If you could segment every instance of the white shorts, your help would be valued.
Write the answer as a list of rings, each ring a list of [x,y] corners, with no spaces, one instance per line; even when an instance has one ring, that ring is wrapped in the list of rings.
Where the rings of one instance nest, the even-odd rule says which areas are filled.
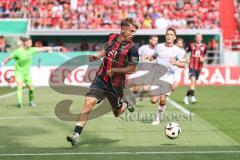
[[[174,84],[175,78],[175,74],[174,73],[172,74],[166,74],[159,78],[159,80],[161,80],[171,84],[172,86]]]
[[[185,69],[180,68],[176,70],[174,74],[174,81],[176,82],[180,82],[181,78],[181,72]]]
[[[152,91],[151,95],[154,96],[165,95],[170,96],[172,92],[173,88],[174,80],[174,74],[169,73],[171,74],[166,74],[159,78],[160,82],[159,80],[159,86],[155,85],[151,86],[151,91]],[[158,84],[157,82],[156,84]]]

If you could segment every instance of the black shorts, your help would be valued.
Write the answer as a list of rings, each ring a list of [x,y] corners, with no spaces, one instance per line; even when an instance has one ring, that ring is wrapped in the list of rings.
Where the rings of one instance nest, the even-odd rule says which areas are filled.
[[[106,83],[100,78],[96,76],[91,85],[89,90],[86,94],[86,96],[90,97],[94,97],[98,99],[98,101],[100,101],[107,97],[107,98],[111,105],[113,109],[120,107],[121,103],[120,103],[122,99],[123,95],[123,87],[115,87],[110,83]]]
[[[190,69],[189,70],[189,78],[194,77],[196,78],[197,81],[199,77],[201,71],[200,70]]]

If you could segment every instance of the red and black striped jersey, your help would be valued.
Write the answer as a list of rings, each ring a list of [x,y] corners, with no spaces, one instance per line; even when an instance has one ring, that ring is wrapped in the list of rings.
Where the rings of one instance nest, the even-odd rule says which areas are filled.
[[[106,76],[106,71],[112,68],[123,68],[128,66],[129,65],[137,65],[139,58],[138,51],[133,42],[128,40],[122,41],[118,41],[118,34],[110,34],[106,43],[105,48],[105,55],[103,59],[102,63],[97,72],[97,76],[104,80],[107,83],[111,83],[113,86],[118,87],[123,87],[125,84],[125,76],[126,75],[117,73],[113,74],[110,78],[107,74]]]
[[[205,57],[205,56],[207,49],[206,45],[204,44],[198,45],[195,43],[191,43],[189,47],[188,51],[190,51],[190,59],[189,68],[192,69],[199,70],[199,72],[202,68],[203,64],[204,63],[200,61],[200,57],[203,56],[201,57]]]

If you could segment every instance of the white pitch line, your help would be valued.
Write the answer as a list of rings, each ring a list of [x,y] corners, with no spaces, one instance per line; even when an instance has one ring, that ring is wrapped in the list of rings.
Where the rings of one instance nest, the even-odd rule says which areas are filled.
[[[0,154],[0,157],[9,157],[26,156],[57,156],[74,155],[142,155],[163,154],[239,154],[240,152],[240,151],[236,150],[237,151],[228,151],[221,150],[217,151],[181,151],[168,151],[170,152],[165,151],[145,152],[69,152],[61,153],[63,152],[56,153],[58,152],[52,153],[18,153],[20,154],[14,153],[4,153]]]
[[[17,94],[16,90],[15,92],[13,92],[1,95],[0,98],[1,99],[3,99]],[[23,92],[26,92],[27,90],[28,89],[24,89]]]
[[[183,107],[179,104],[169,98],[166,100],[176,108],[178,109],[185,114],[187,114],[189,116],[191,115],[192,116],[195,114],[191,112]],[[0,96],[0,99],[3,99],[11,96],[16,95],[17,92],[14,92],[6,94]],[[24,120],[24,117],[15,117],[17,118],[13,117],[9,117],[11,118],[5,117],[0,117],[0,121],[2,119],[19,119],[23,118]],[[54,117],[50,117],[45,116],[45,117],[42,118],[52,118]],[[31,119],[39,119],[35,117],[34,117]],[[26,92],[27,91],[26,89],[22,92]],[[108,117],[107,115],[106,117]]]
[[[16,95],[16,92],[10,92],[12,93],[5,94],[0,96],[0,99],[3,99],[11,96]]]
[[[0,117],[0,120],[4,120],[15,119],[49,119],[56,118],[56,116],[11,116],[7,117]]]
[[[189,117],[191,115],[192,116],[195,114],[190,111],[186,109],[176,102],[172,100],[169,98],[168,97],[167,101],[176,108],[178,109],[185,114],[187,114]]]
[[[53,116],[12,116],[4,117],[0,117],[0,120],[4,120],[19,119],[57,119],[57,116],[51,115]],[[105,118],[111,118],[115,116],[112,115],[103,115],[99,117],[98,118],[104,117]]]

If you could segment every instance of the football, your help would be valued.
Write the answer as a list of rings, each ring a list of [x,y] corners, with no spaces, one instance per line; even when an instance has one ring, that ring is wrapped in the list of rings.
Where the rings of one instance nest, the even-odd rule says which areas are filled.
[[[165,128],[165,134],[168,138],[173,139],[174,139],[178,138],[181,132],[181,129],[179,124],[175,122],[171,122],[167,124]]]

